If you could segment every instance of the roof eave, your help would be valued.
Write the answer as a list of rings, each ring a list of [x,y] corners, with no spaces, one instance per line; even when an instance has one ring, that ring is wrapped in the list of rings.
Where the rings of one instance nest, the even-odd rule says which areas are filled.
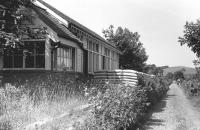
[[[83,43],[79,40],[75,38],[73,38],[66,33],[59,27],[58,27],[54,21],[44,14],[39,10],[40,9],[44,10],[42,11],[46,11],[46,10],[42,8],[35,5],[32,5],[32,7],[34,10],[35,11],[36,11],[39,16],[40,19],[44,22],[52,29],[56,32],[59,37],[61,37],[71,40],[75,42],[76,42],[80,43],[78,44],[83,50]],[[38,9],[36,8],[40,8]]]

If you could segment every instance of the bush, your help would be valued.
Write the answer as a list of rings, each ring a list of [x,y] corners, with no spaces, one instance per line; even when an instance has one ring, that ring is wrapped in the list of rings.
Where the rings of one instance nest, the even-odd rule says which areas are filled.
[[[185,92],[188,96],[196,96],[200,95],[200,81],[197,77],[197,79],[188,79],[183,81],[181,85],[183,88]]]
[[[109,129],[113,129],[128,128],[133,127],[137,124],[147,111],[148,107],[152,104],[154,104],[159,100],[161,99],[168,89],[168,85],[170,85],[164,80],[166,79],[155,77],[156,78],[152,78],[145,76],[139,76],[138,82],[138,86],[127,86],[120,84],[122,85],[112,85],[108,84],[103,86],[104,89],[98,89],[94,88],[91,90],[93,90],[90,98],[91,104],[95,105],[94,106],[93,111],[93,115],[92,119],[95,120],[91,122],[91,119],[88,119],[82,126],[80,125],[76,126],[76,129],[101,129],[105,130]]]

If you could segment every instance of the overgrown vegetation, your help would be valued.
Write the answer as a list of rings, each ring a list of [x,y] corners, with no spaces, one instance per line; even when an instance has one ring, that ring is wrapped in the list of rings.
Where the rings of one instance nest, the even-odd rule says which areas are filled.
[[[200,101],[200,47],[199,49],[200,43],[199,45],[200,38],[199,40],[200,32],[200,21],[198,20],[195,22],[186,22],[185,26],[184,27],[183,36],[178,38],[181,45],[186,45],[191,49],[194,54],[196,54],[197,60],[196,58],[193,62],[197,73],[194,75],[187,78],[183,81],[181,86],[182,86],[185,92],[192,101],[192,104],[193,102],[195,106],[199,107]]]
[[[0,129],[6,129],[10,130],[15,129],[23,129],[41,120],[46,121],[46,125],[42,127],[43,129],[47,128],[51,130],[58,129],[67,129],[69,125],[81,130],[87,129],[91,130],[98,129],[112,129],[135,128],[142,120],[149,107],[158,102],[165,94],[168,89],[169,83],[167,80],[161,77],[157,77],[139,76],[138,85],[134,86],[127,86],[122,84],[118,85],[113,85],[108,83],[99,85],[84,83],[82,82],[76,83],[69,78],[65,78],[50,75],[45,79],[40,78],[29,80],[25,82],[19,82],[13,86],[9,84],[5,87],[0,89]],[[89,110],[80,113],[80,111],[76,111],[73,109],[87,104],[91,104]],[[69,116],[64,115],[61,119],[60,116],[69,111],[74,112]],[[69,119],[71,119],[73,114],[77,115],[78,118],[70,122]]]
[[[0,129],[3,130],[26,129],[31,124],[38,121],[52,120],[56,117],[64,113],[68,112],[81,105],[87,104],[87,100],[84,97],[84,88],[83,84],[75,84],[71,79],[58,77],[48,76],[45,80],[39,78],[27,81],[24,83],[18,83],[14,85],[8,84],[4,87],[0,88]],[[49,128],[53,130],[56,126],[57,129],[61,129],[58,123],[53,126]]]
[[[192,77],[191,79],[187,79],[182,82],[182,86],[185,91],[185,92],[189,97],[196,96],[200,96],[200,82],[199,78]]]
[[[78,123],[75,125],[76,129],[84,130],[85,129],[89,130],[100,129],[106,130],[111,129],[121,129],[132,128],[136,127],[136,125],[140,124],[140,122],[142,118],[145,114],[150,106],[154,104],[158,101],[164,96],[168,89],[169,83],[164,79],[160,77],[155,77],[153,78],[145,76],[140,76],[139,78],[138,85],[136,86],[114,85],[110,85],[108,84],[103,87],[105,88],[100,90],[95,88],[91,88],[93,91],[89,94],[94,95],[89,98],[91,103],[93,106],[92,113],[89,119],[86,120],[84,124]]]

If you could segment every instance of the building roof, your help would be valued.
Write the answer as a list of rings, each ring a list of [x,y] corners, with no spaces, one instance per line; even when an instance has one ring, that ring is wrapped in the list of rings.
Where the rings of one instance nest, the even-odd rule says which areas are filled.
[[[69,22],[71,24],[75,25],[76,27],[81,29],[92,36],[105,43],[115,48],[117,47],[114,45],[115,44],[109,42],[93,31],[84,26],[78,22],[74,20],[60,11],[55,8],[42,0],[38,0],[38,1],[51,10],[62,18]],[[118,48],[117,50],[119,51]]]
[[[66,38],[79,43],[80,46],[83,47],[83,45],[82,41],[81,41],[72,33],[62,24],[61,24],[59,20],[54,17],[54,16],[49,13],[44,9],[34,4],[33,3],[32,7],[36,12],[39,16],[39,18],[43,21],[52,29],[56,32],[58,36]]]

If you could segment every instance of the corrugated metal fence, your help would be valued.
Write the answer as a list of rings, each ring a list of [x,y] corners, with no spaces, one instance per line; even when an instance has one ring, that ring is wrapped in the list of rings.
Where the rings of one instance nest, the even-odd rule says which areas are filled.
[[[102,84],[108,82],[110,83],[108,84],[123,84],[130,85],[134,86],[137,85],[138,81],[138,75],[142,75],[153,76],[151,75],[150,75],[140,72],[133,70],[123,70],[117,69],[119,70],[102,71],[95,72],[94,75],[93,83],[98,84]]]

